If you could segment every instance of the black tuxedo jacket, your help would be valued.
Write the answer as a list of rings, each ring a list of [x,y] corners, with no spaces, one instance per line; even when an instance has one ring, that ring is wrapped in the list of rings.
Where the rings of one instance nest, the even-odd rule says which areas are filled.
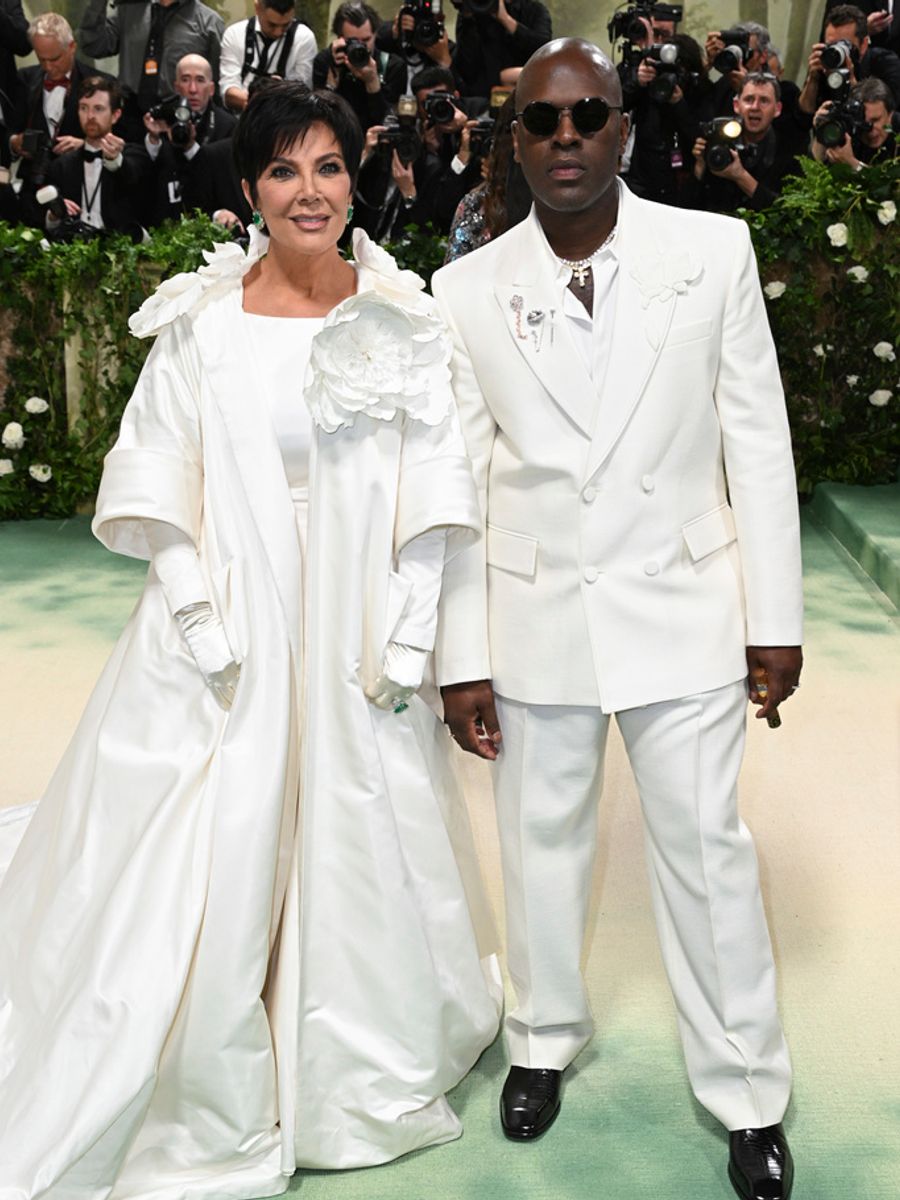
[[[119,170],[114,172],[103,169],[100,193],[101,212],[106,229],[113,232],[125,233],[131,236],[140,236],[142,221],[142,207],[147,183],[148,161],[144,150],[127,144],[123,151],[123,163]],[[55,185],[62,197],[83,204],[84,165],[81,150],[76,150],[59,156],[52,165],[48,174],[48,183]]]
[[[26,56],[32,51],[28,33],[28,22],[23,12],[21,0],[0,0],[0,105],[3,111],[6,125],[11,128],[11,122],[16,108],[19,85],[16,63],[16,56]]]
[[[226,158],[231,154],[231,136],[237,122],[234,116],[218,105],[210,105],[196,128],[200,149],[194,157],[187,159],[182,152],[164,137],[155,161],[151,160],[152,194],[145,224],[157,225],[168,219],[174,219],[204,205],[196,200],[197,180],[205,172],[206,150],[215,144],[223,141],[227,147]]]
[[[191,171],[185,185],[184,200],[185,208],[189,211],[196,208],[211,216],[219,209],[227,209],[237,214],[246,229],[250,222],[252,211],[243,194],[239,175],[233,157],[232,145],[229,138],[204,145],[191,164]]]
[[[20,86],[18,100],[13,119],[10,123],[11,132],[21,132],[28,129],[39,129],[49,134],[43,111],[43,89],[44,71],[39,65],[22,69],[19,73]],[[77,59],[73,66],[70,86],[62,116],[57,132],[57,136],[68,136],[83,137],[78,115],[78,93],[81,84],[86,77],[97,75],[107,78],[113,77]]]

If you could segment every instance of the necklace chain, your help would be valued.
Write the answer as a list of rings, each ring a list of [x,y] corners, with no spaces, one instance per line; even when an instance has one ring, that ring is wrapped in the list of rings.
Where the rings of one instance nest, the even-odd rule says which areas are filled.
[[[571,270],[581,289],[586,286],[588,272],[592,271],[592,261],[611,243],[616,231],[615,225],[609,234],[599,246],[586,258],[579,260],[570,260],[561,256],[557,256],[562,265]]]

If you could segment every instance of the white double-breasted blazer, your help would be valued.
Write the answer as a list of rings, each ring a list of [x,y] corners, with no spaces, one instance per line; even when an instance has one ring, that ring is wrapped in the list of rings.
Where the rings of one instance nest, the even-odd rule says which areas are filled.
[[[562,312],[566,276],[534,215],[487,246],[435,273],[432,289],[454,337],[453,384],[481,498],[486,536],[447,564],[435,664],[441,684],[492,677],[500,694],[531,704],[599,705],[609,712],[721,687],[746,675],[745,645],[795,645],[801,642],[802,606],[797,496],[784,397],[748,230],[741,220],[672,208],[638,199],[621,186],[617,236],[618,278],[611,346],[602,379],[591,380]]]

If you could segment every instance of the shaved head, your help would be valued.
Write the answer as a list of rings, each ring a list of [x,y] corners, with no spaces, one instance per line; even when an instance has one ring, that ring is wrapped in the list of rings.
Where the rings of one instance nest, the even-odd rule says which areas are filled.
[[[541,86],[548,72],[561,65],[578,62],[583,63],[595,73],[598,87],[598,94],[603,95],[611,104],[622,105],[621,83],[614,64],[595,44],[580,38],[558,38],[540,47],[531,57],[519,76],[516,87],[516,103],[519,110],[531,100],[540,98],[534,89]]]

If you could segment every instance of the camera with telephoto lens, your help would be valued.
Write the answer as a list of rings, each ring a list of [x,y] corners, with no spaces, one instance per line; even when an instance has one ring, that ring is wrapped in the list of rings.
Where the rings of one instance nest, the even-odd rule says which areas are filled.
[[[378,134],[376,146],[379,152],[389,158],[395,150],[400,161],[406,167],[418,158],[422,148],[422,142],[418,132],[417,121],[418,108],[416,98],[411,95],[405,95],[400,97],[397,103],[396,115],[390,114],[385,118],[384,127]]]
[[[435,91],[428,94],[425,98],[423,106],[429,127],[451,124],[455,119],[457,107],[450,93],[442,91]]]
[[[399,11],[399,19],[410,15],[415,23],[412,30],[401,30],[400,35],[401,48],[405,54],[413,53],[417,47],[429,47],[440,41],[444,35],[443,0],[408,0]]]
[[[687,74],[679,60],[679,48],[675,42],[667,42],[652,45],[641,52],[641,58],[655,66],[655,77],[647,86],[648,94],[653,100],[664,103],[670,101],[676,89],[682,82]]]
[[[191,142],[191,127],[196,124],[199,118],[193,111],[186,100],[178,94],[173,94],[164,98],[148,110],[148,115],[154,120],[162,122],[168,126],[173,145],[184,148]]]
[[[848,98],[838,103],[833,103],[828,113],[815,122],[813,130],[816,141],[827,148],[835,148],[843,144],[846,136],[851,138],[872,129],[872,123],[866,119],[865,104],[861,100]]]
[[[849,41],[844,38],[833,43],[825,45],[820,53],[820,60],[822,67],[825,71],[842,68],[849,68],[858,64],[859,56],[857,48]]]
[[[732,163],[732,150],[741,153],[745,148],[742,138],[743,134],[743,125],[738,117],[719,117],[700,125],[700,136],[706,140],[704,160],[709,170],[722,171]]]
[[[729,29],[718,32],[718,36],[724,43],[724,47],[713,60],[711,66],[724,75],[737,70],[747,63],[752,54],[750,43],[750,34],[739,29]]]
[[[631,3],[616,9],[607,25],[608,38],[612,42],[622,39],[629,42],[639,42],[647,39],[648,33],[645,21],[652,27],[654,20],[670,22],[677,25],[683,19],[683,5],[660,3]]]
[[[22,153],[30,158],[30,179],[35,187],[40,187],[44,183],[52,161],[52,140],[48,134],[42,130],[36,129],[26,129],[22,134]]]
[[[365,68],[368,64],[371,56],[368,48],[363,40],[356,38],[350,38],[345,41],[344,52],[349,64],[359,70]]]

